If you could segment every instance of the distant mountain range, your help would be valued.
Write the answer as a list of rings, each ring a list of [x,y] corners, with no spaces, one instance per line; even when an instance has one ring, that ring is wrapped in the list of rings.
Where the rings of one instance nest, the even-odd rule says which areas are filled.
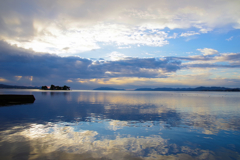
[[[136,91],[240,91],[240,88],[233,88],[217,87],[206,87],[200,86],[202,87],[192,88],[154,88],[156,89],[148,88],[140,88],[134,90]]]
[[[15,86],[11,85],[0,84],[0,89],[39,89],[42,87],[34,86],[17,86],[13,85]]]
[[[124,89],[119,89],[108,87],[100,87],[92,90],[126,90]]]
[[[137,91],[219,91],[232,92],[236,91],[234,92],[239,92],[240,90],[240,88],[233,88],[217,87],[206,87],[200,86],[202,87],[190,88],[153,88],[155,89],[149,88],[139,88],[134,90]],[[108,87],[102,87],[94,89],[95,90],[126,90],[124,89],[119,89]]]
[[[155,89],[149,88],[140,88],[134,90],[136,91],[238,91],[239,93],[240,89],[240,88],[233,88],[217,87],[208,87],[200,86],[202,87],[190,88],[153,88]],[[100,87],[93,90],[126,90],[124,89],[119,89],[108,87]]]

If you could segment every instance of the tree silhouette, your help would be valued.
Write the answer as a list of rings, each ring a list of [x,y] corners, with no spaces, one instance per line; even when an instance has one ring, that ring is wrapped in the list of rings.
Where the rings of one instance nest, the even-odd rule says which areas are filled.
[[[50,90],[55,90],[55,86],[53,85],[51,85]]]
[[[42,88],[40,89],[44,90],[48,90],[48,87],[46,86],[42,86]]]
[[[56,86],[52,84],[50,88],[50,90],[70,90],[70,87],[65,85],[63,87],[59,86]],[[42,88],[40,89],[44,90],[48,90],[48,87],[46,86],[42,86]]]

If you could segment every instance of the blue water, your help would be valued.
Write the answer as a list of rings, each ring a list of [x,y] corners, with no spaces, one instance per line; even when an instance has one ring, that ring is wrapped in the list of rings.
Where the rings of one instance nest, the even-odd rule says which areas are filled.
[[[240,159],[240,93],[234,92],[147,92],[125,91],[85,91],[75,90],[63,92],[59,91],[52,92],[36,90],[5,90],[1,89],[0,94],[33,94],[36,99],[34,103],[28,104],[5,106],[0,107],[0,160],[17,159],[83,159],[145,159],[149,160],[154,159]]]

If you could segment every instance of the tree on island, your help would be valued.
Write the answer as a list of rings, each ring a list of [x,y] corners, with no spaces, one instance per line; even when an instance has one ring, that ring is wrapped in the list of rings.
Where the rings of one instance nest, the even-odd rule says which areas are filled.
[[[63,86],[63,90],[70,90],[70,87],[65,85]]]
[[[63,87],[52,85],[51,86],[49,90],[70,90],[70,87],[65,85]],[[48,87],[46,86],[42,86],[42,90],[48,90]]]
[[[46,86],[42,86],[41,89],[44,90],[48,90],[48,87]]]

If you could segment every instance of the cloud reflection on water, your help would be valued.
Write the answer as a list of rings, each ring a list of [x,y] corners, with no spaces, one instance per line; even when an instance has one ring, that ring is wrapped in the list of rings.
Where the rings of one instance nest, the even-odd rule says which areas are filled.
[[[169,143],[169,139],[163,139],[160,135],[141,137],[136,137],[129,135],[126,136],[118,135],[111,139],[105,137],[97,138],[98,133],[96,131],[86,130],[77,130],[73,127],[77,124],[71,124],[72,126],[67,126],[62,123],[49,123],[45,125],[32,124],[30,128],[26,128],[21,131],[16,131],[16,129],[21,128],[21,126],[17,126],[9,130],[1,132],[0,149],[5,152],[1,152],[1,158],[10,159],[13,157],[18,157],[18,159],[53,159],[53,157],[60,159],[117,159],[138,159],[145,159],[149,160],[154,159],[221,159],[219,151],[215,152],[208,150],[204,150],[197,147],[192,148],[186,145],[178,145],[174,143]],[[229,150],[222,148],[225,158],[239,158],[240,155]],[[15,129],[16,133],[9,134],[9,132],[14,132]],[[116,123],[116,121],[112,121],[109,123]],[[24,154],[20,153],[24,150]]]
[[[36,94],[36,103],[32,106],[20,106],[12,108],[3,108],[0,113],[0,119],[3,125],[0,129],[0,159],[15,159],[16,157],[24,159],[117,159],[148,159],[146,160],[156,159],[227,159],[231,157],[235,159],[239,158],[239,142],[240,119],[238,110],[239,98],[225,93],[212,94],[214,93],[186,92],[106,92],[70,92],[67,94]],[[7,127],[3,129],[4,125],[8,125]]]
[[[11,130],[1,132],[0,148],[6,151],[0,157],[8,158],[9,151],[13,153],[11,156],[18,156],[18,158],[24,158],[28,154],[27,159],[38,159],[51,158],[54,154],[58,153],[62,155],[76,159],[80,157],[84,159],[117,159],[141,159],[184,159],[188,158],[193,159],[214,159],[215,154],[213,151],[205,150],[196,147],[191,149],[189,146],[183,146],[172,143],[158,135],[156,136],[136,137],[129,135],[125,136],[117,135],[112,140],[102,136],[100,140],[95,137],[99,134],[95,131],[87,130],[75,130],[73,126],[65,126],[60,123],[49,123],[45,125],[32,124],[30,128],[24,129],[20,132],[16,132],[10,135],[8,134]],[[26,155],[18,153],[18,149],[23,146]],[[14,147],[10,146],[14,143]]]
[[[102,115],[106,118],[120,121],[126,125],[124,121],[157,121],[164,122],[169,128],[184,125],[201,130],[202,133],[207,134],[217,134],[221,130],[233,130],[237,131],[240,130],[240,124],[239,126],[240,117],[236,115],[235,111],[237,106],[236,104],[239,102],[238,97],[232,97],[225,93],[212,93],[190,92],[192,93],[184,92],[161,92],[157,93],[141,92],[137,94],[132,92],[124,94],[121,92],[95,92],[87,94],[80,93],[77,99],[78,103],[89,102],[96,104],[101,104],[105,106]],[[220,117],[218,114],[221,112]],[[145,94],[148,93],[148,96]]]

